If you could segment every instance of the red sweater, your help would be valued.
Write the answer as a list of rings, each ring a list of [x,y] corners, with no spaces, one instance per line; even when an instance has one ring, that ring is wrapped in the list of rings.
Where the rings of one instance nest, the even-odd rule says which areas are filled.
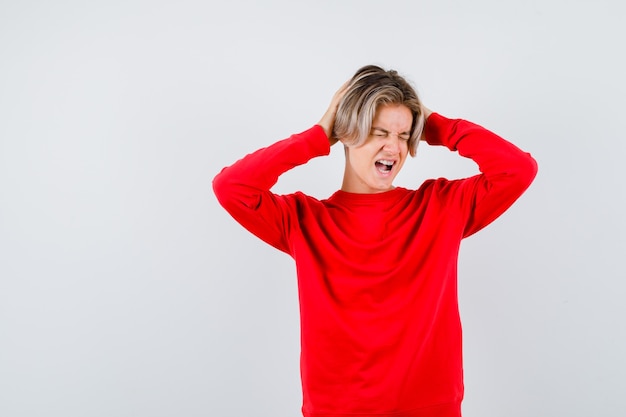
[[[282,173],[313,158],[330,153],[329,142],[322,128],[317,126],[248,155],[216,176],[213,185],[218,200],[233,217],[255,235],[294,258],[297,269],[301,322],[301,371],[303,394],[303,416],[311,417],[459,417],[463,390],[461,328],[457,298],[457,256],[461,240],[484,227],[505,211],[529,187],[538,168],[533,158],[502,138],[468,121],[447,119],[435,112],[427,121],[425,135],[429,144],[445,146],[478,163],[481,174],[462,180],[428,180],[417,190],[398,188],[379,194],[354,194],[340,191],[321,201],[300,192],[287,195],[274,195],[270,190]]]

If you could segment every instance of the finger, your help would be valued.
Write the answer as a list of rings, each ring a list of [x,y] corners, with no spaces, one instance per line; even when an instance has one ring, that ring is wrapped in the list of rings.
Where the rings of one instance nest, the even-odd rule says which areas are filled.
[[[347,80],[335,93],[331,101],[331,106],[332,108],[336,108],[348,89],[349,83],[350,85],[350,80]]]

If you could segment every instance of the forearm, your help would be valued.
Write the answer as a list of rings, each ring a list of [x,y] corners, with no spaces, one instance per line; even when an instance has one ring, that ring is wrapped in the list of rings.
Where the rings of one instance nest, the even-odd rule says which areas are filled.
[[[268,192],[277,181],[280,175],[296,166],[306,163],[313,157],[327,155],[330,151],[328,140],[322,128],[317,125],[312,128],[249,154],[232,165],[223,169],[213,180],[213,189],[220,203],[227,209],[233,204],[242,205],[252,208],[258,205],[261,194]]]
[[[425,139],[429,144],[446,146],[453,151],[457,151],[460,155],[474,160],[478,165],[480,170],[487,178],[495,179],[502,176],[523,176],[529,183],[536,174],[537,166],[535,160],[526,152],[492,132],[480,126],[468,121],[460,119],[449,119],[434,112],[428,119],[424,133]]]
[[[468,236],[487,225],[510,207],[530,185],[537,173],[537,163],[530,155],[504,139],[484,128],[468,121],[448,119],[434,112],[429,118],[425,130],[425,139],[429,144],[445,146],[463,156],[471,159],[477,163],[481,174],[462,181],[459,185],[463,191],[463,205],[468,211],[468,221],[464,235]]]
[[[273,194],[270,190],[281,174],[298,165],[304,164],[313,157],[328,154],[330,149],[328,140],[320,125],[250,154],[230,166],[223,169],[213,180],[213,189],[219,202],[233,218],[253,234],[282,251],[289,252],[289,228],[285,226],[290,224],[296,211],[293,199]]]

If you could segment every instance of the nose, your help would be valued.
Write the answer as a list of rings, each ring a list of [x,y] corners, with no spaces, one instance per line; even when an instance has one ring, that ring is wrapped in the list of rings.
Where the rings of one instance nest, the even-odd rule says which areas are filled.
[[[399,154],[401,149],[401,144],[403,141],[399,138],[398,134],[389,133],[387,137],[383,149],[388,152],[394,154]]]

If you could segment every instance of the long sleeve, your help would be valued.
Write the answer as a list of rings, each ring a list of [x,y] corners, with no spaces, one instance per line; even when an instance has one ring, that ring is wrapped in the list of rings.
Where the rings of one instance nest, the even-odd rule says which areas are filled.
[[[428,119],[425,129],[425,138],[430,145],[443,145],[465,157],[469,158],[477,163],[481,174],[458,182],[461,192],[462,207],[468,207],[464,236],[469,236],[492,222],[514,203],[531,184],[537,173],[537,163],[530,155],[504,139],[482,127],[468,121],[457,119],[448,119],[434,112]]]
[[[246,156],[230,166],[223,169],[213,180],[214,193],[222,206],[243,226],[258,237],[280,250],[288,253],[289,247],[287,236],[295,213],[295,204],[289,197],[275,195],[270,190],[277,181],[280,175],[296,166],[304,164],[314,157],[330,154],[330,147],[325,132],[318,124],[311,128]]]

